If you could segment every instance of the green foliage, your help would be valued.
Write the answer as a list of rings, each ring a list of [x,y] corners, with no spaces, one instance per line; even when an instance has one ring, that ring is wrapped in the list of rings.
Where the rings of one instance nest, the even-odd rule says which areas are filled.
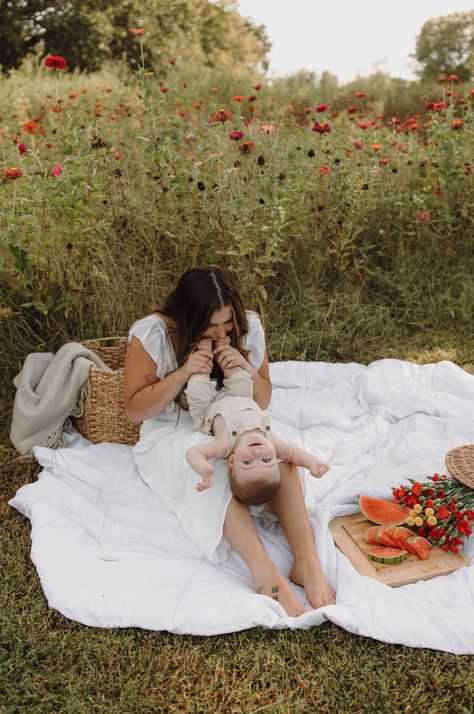
[[[241,17],[233,0],[221,0],[217,3],[206,0],[149,0],[145,4],[136,0],[62,0],[53,4],[42,0],[27,3],[22,0],[7,0],[0,4],[0,63],[4,70],[18,67],[27,51],[34,51],[40,41],[43,52],[67,57],[70,68],[91,71],[97,70],[106,60],[126,58],[135,69],[141,64],[141,56],[137,51],[137,42],[130,31],[137,27],[144,27],[143,50],[146,65],[162,72],[166,69],[168,59],[175,57],[189,61],[198,61],[212,67],[223,65],[235,72],[257,68],[265,69],[269,44],[264,29]]]
[[[420,66],[420,79],[425,80],[435,80],[438,76],[456,74],[461,82],[468,81],[474,74],[474,11],[453,13],[446,16],[431,19],[424,23],[416,41],[416,52],[415,56]]]
[[[0,322],[6,403],[13,397],[11,379],[30,350],[56,349],[67,340],[126,332],[131,323],[161,302],[182,271],[195,264],[215,262],[227,265],[237,280],[247,305],[261,311],[266,321],[271,359],[369,360],[402,337],[407,342],[420,332],[429,344],[429,331],[452,334],[469,330],[474,294],[469,288],[474,267],[472,199],[472,99],[463,87],[446,108],[396,123],[378,112],[391,85],[379,77],[362,85],[362,98],[343,87],[326,112],[316,113],[314,107],[327,98],[313,81],[256,88],[256,77],[231,74],[180,61],[170,67],[166,85],[144,66],[132,74],[126,64],[110,66],[99,75],[85,76],[49,70],[30,61],[2,83],[2,105],[12,110],[4,113],[0,142],[3,166],[22,168],[23,177],[0,182]],[[227,122],[208,122],[220,107],[234,112]],[[331,132],[321,135],[311,130],[315,120],[331,124]],[[245,133],[241,142],[228,139],[235,129]],[[62,164],[61,176],[50,175],[57,164]]]

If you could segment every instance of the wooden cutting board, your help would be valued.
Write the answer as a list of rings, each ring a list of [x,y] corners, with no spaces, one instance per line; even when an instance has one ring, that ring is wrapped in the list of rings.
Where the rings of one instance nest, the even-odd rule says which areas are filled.
[[[374,524],[367,520],[362,513],[335,518],[328,526],[338,547],[349,559],[360,574],[369,576],[389,586],[396,587],[422,580],[426,580],[441,575],[446,575],[470,563],[462,553],[446,552],[436,546],[431,547],[429,558],[423,562],[417,555],[411,554],[401,563],[392,565],[376,563],[368,559],[367,554],[371,549],[378,546],[366,544],[364,538],[366,530]]]

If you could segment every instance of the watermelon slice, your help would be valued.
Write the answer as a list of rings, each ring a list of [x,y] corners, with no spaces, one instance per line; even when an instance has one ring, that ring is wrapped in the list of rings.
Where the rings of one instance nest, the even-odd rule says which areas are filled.
[[[412,545],[407,543],[408,538],[413,537],[414,533],[407,528],[403,527],[397,527],[393,533],[392,537],[395,542],[397,547],[408,550],[410,553],[417,554],[417,552]]]
[[[388,547],[397,548],[398,546],[397,542],[387,533],[387,529],[392,527],[383,526],[379,526],[376,536],[376,542],[384,546]],[[397,527],[393,527],[394,529]]]
[[[378,563],[385,564],[398,564],[404,561],[408,555],[407,551],[396,548],[380,547],[372,549],[367,555],[369,559]]]
[[[364,495],[359,495],[359,509],[366,518],[374,523],[381,525],[393,525],[397,526],[405,523],[410,514],[410,509],[402,507],[396,503],[383,500]]]
[[[423,560],[428,559],[429,555],[429,551],[431,547],[431,543],[426,539],[420,536],[414,536],[407,538],[406,543],[407,550],[412,547],[418,556]]]
[[[379,530],[379,526],[375,525],[368,528],[366,532],[364,538],[366,543],[374,545],[378,544],[379,541],[376,539],[378,530]]]

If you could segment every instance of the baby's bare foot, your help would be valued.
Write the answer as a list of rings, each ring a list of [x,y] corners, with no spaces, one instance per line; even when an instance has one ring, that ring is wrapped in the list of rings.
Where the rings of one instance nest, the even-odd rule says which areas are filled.
[[[196,349],[200,351],[212,352],[212,342],[211,338],[202,338],[197,344]]]
[[[296,617],[308,611],[292,591],[288,583],[279,571],[275,568],[270,568],[259,574],[257,585],[257,592],[270,597],[280,603],[286,612],[288,616]]]
[[[315,609],[327,605],[335,604],[336,600],[335,593],[329,584],[319,564],[316,560],[312,559],[304,562],[295,561],[290,574],[290,579],[296,584],[304,587],[308,600]]]

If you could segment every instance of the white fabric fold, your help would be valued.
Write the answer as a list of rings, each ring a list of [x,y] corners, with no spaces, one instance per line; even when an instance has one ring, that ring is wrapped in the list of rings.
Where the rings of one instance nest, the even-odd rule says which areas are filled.
[[[450,575],[393,589],[358,573],[335,546],[327,526],[332,517],[357,511],[357,498],[360,493],[390,498],[390,489],[410,477],[423,478],[444,470],[444,456],[451,447],[474,441],[474,378],[450,362],[420,366],[394,360],[381,360],[368,366],[289,362],[270,365],[274,391],[270,415],[278,433],[327,459],[331,469],[321,480],[306,478],[306,485],[317,503],[310,516],[322,565],[337,594],[337,603],[296,618],[288,618],[278,603],[256,593],[246,566],[233,550],[225,562],[215,565],[201,558],[197,549],[168,508],[138,476],[130,447],[110,444],[92,445],[82,438],[70,449],[36,448],[35,453],[43,469],[37,482],[21,487],[10,503],[32,521],[32,557],[50,606],[69,618],[96,627],[137,627],[198,635],[222,634],[256,626],[307,629],[329,620],[353,633],[391,643],[436,649],[459,654],[474,654],[474,563]],[[291,566],[291,554],[279,524],[257,519],[257,527],[269,555],[287,577]],[[474,537],[466,543],[465,554],[474,559]],[[304,590],[293,585],[295,593],[304,601]]]

